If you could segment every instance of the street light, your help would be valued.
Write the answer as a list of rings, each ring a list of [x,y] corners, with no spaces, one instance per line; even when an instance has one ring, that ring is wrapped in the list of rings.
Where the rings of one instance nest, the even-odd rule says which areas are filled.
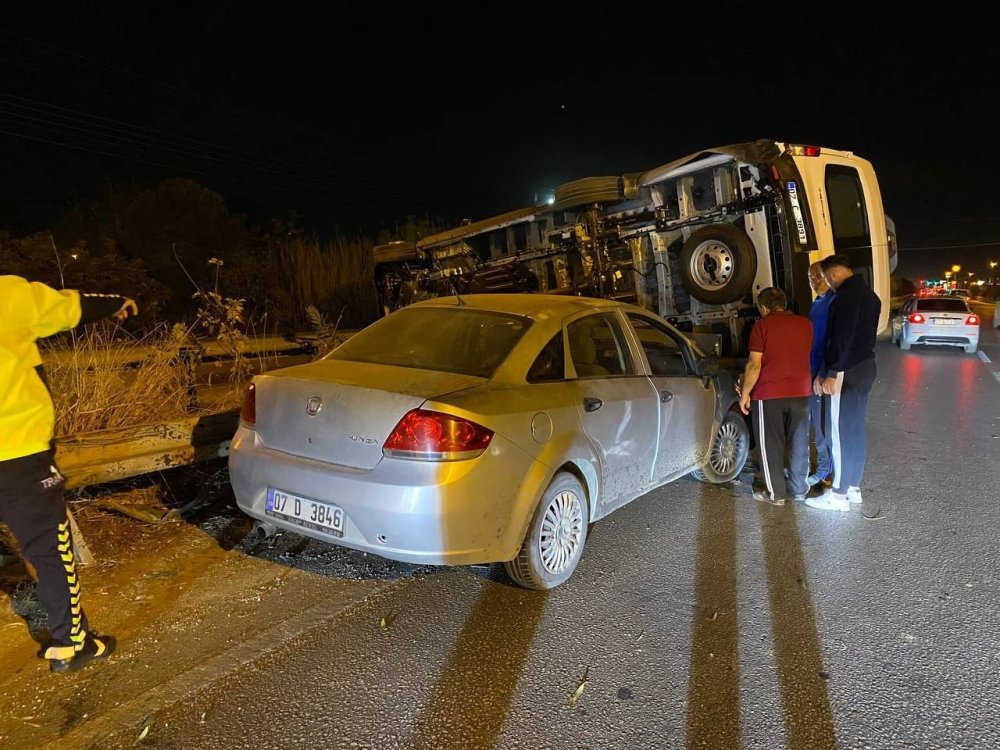
[[[952,272],[956,274],[961,271],[961,266],[957,264],[956,264],[951,267]]]
[[[994,270],[998,265],[997,261],[989,261],[990,274],[990,278],[989,283],[992,287],[994,283]]]

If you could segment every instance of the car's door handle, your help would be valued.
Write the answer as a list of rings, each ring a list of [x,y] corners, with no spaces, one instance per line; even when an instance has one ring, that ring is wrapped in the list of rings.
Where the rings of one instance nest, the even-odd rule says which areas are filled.
[[[593,412],[599,409],[603,406],[603,402],[600,398],[587,397],[583,399],[584,410],[587,412]]]
[[[660,397],[661,403],[667,403],[671,401],[673,397],[672,391],[664,390],[660,392]]]

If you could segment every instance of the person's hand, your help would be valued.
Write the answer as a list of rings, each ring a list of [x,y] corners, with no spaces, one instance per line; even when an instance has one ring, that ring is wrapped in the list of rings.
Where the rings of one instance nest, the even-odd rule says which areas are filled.
[[[749,393],[745,393],[741,395],[739,405],[741,410],[744,415],[750,415],[750,405],[751,399]]]
[[[834,395],[836,387],[837,379],[836,377],[828,377],[823,380],[821,386],[823,395]]]
[[[138,308],[136,302],[130,298],[125,298],[123,305],[121,307],[113,316],[116,320],[121,321],[129,317],[135,317],[138,313]]]
[[[823,396],[823,389],[822,384],[823,378],[817,375],[813,383],[813,391],[816,396]]]

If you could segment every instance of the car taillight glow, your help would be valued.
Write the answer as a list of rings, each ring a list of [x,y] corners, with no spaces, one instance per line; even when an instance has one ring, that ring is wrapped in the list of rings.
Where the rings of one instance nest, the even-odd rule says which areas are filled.
[[[817,146],[803,145],[792,145],[790,149],[793,156],[817,157],[821,155],[821,148]]]
[[[494,432],[471,421],[434,411],[415,409],[406,414],[395,427],[383,446],[383,455],[400,458],[431,460],[457,460],[473,458],[483,453],[490,443]]]
[[[966,323],[968,325],[979,325],[980,321],[979,317],[974,314],[967,316]]]
[[[246,427],[251,428],[255,428],[256,418],[255,384],[251,383],[246,391],[240,413],[240,421]]]
[[[918,313],[911,313],[908,318],[909,322],[913,323],[918,324],[924,323],[926,319],[922,314]]]

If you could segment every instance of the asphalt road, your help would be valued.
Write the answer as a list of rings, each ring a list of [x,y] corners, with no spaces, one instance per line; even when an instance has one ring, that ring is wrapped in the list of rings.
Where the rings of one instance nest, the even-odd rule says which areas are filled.
[[[645,496],[596,525],[581,565],[569,583],[545,595],[513,588],[488,569],[418,569],[386,563],[375,571],[387,584],[349,609],[281,631],[261,631],[272,647],[220,677],[208,669],[197,689],[159,708],[141,746],[157,748],[692,748],[975,748],[1000,748],[1000,491],[1000,341],[985,308],[980,357],[949,349],[901,351],[885,343],[878,346],[879,374],[869,408],[869,463],[863,486],[865,503],[846,514],[754,503],[747,482],[716,488],[686,478]],[[310,558],[309,574],[339,585],[346,552],[326,566],[320,550]],[[280,571],[297,539],[289,534],[259,553]],[[131,725],[99,747],[133,747],[139,728]]]

